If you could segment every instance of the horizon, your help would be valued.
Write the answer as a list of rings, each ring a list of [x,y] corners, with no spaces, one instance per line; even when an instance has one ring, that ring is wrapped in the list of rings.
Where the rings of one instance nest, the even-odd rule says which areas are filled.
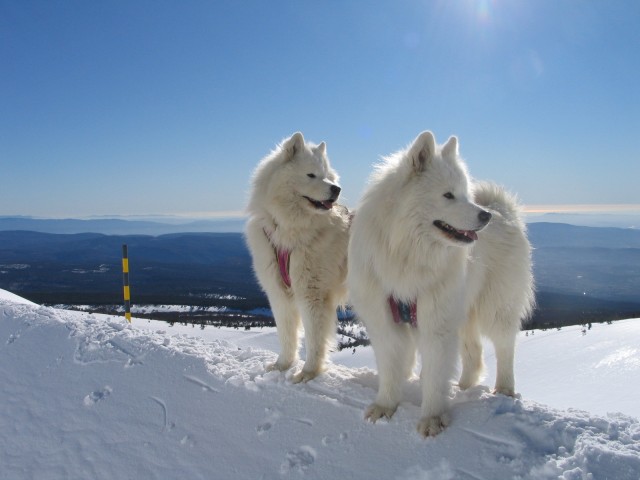
[[[234,211],[187,212],[169,213],[113,214],[91,215],[56,215],[48,216],[12,214],[0,214],[0,218],[23,218],[37,220],[103,220],[112,219],[135,220],[183,220],[187,221],[200,220],[219,220],[242,219],[247,217],[247,213],[241,210]],[[533,205],[521,204],[522,211],[525,216],[552,214],[599,215],[640,215],[640,204],[574,204],[552,205],[547,204]],[[357,207],[347,206],[352,209]]]
[[[493,180],[518,195],[525,205],[636,205],[640,152],[636,139],[640,126],[640,68],[635,47],[640,43],[640,3],[632,0],[605,2],[479,0],[379,2],[366,4],[283,1],[274,4],[257,1],[159,4],[150,0],[131,2],[24,2],[0,2],[0,61],[4,67],[0,80],[0,215],[63,217],[154,215],[230,215],[244,210],[254,167],[283,139],[300,130],[312,142],[326,141],[331,163],[342,177],[343,204],[357,205],[375,162],[409,144],[422,130],[432,130],[442,145],[450,135],[458,135],[461,151],[474,178]]]
[[[193,226],[200,231],[221,232],[243,232],[242,226],[247,218],[245,212],[210,212],[200,212],[189,215],[150,214],[144,215],[118,215],[47,217],[16,215],[0,215],[0,221],[21,220],[27,222],[100,222],[121,221],[131,225],[129,233],[135,233],[135,225],[145,224],[149,227],[154,223],[157,227],[170,226],[174,232],[176,228]],[[626,205],[523,205],[523,219],[527,224],[540,223],[557,223],[577,226],[614,228],[635,230],[640,228],[640,204],[629,204]],[[19,227],[38,231],[46,226],[33,225],[29,227]],[[19,228],[15,224],[12,228],[0,227],[4,230]],[[103,233],[110,232],[99,230]]]

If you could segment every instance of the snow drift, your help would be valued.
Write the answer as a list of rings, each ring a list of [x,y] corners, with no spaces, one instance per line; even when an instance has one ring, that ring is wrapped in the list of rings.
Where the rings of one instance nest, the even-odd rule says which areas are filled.
[[[286,376],[276,372],[265,373],[264,365],[275,360],[273,330],[245,332],[208,329],[203,333],[189,328],[190,336],[163,323],[134,320],[133,327],[120,318],[40,307],[0,290],[0,461],[3,479],[51,478],[224,479],[321,478],[476,479],[527,478],[601,479],[636,480],[640,477],[640,424],[636,418],[622,414],[602,415],[579,410],[559,410],[534,402],[535,398],[514,398],[492,395],[485,386],[455,393],[452,425],[437,438],[424,440],[414,431],[419,412],[419,387],[416,381],[406,385],[405,400],[392,420],[372,425],[363,420],[363,408],[374,398],[377,379],[370,351],[335,353],[329,371],[305,385],[291,385]],[[591,350],[592,360],[606,358],[625,367],[637,400],[640,354],[629,346],[621,364],[616,335],[623,341],[640,333],[639,321],[626,321],[587,333],[594,338],[607,328],[609,352]],[[541,391],[553,384],[553,376],[567,377],[570,349],[562,339],[563,348],[555,353],[556,369],[541,375],[516,368],[521,381],[533,373]],[[548,357],[554,344],[552,332],[535,336],[535,345]],[[616,399],[618,390],[604,392],[605,397]]]

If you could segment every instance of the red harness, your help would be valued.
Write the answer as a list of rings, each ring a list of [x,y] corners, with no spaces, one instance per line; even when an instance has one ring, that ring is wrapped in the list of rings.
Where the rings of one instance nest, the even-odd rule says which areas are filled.
[[[281,277],[284,283],[287,287],[291,287],[291,280],[289,274],[290,251],[278,249],[274,247],[276,254]]]
[[[289,267],[291,251],[287,249],[281,249],[275,246],[271,240],[271,236],[266,229],[263,229],[264,233],[274,249],[275,254],[279,269],[282,280],[286,287],[291,288],[291,279],[289,273]]]
[[[388,300],[394,322],[398,324],[406,323],[409,324],[413,327],[417,327],[417,301],[410,302],[412,303],[398,301],[395,297],[389,295]]]

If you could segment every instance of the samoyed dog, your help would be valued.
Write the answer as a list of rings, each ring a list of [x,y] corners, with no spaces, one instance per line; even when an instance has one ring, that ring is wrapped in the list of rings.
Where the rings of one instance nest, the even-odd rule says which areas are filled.
[[[260,162],[253,175],[252,190],[248,206],[249,218],[245,233],[256,276],[267,296],[274,315],[281,349],[276,362],[266,369],[285,371],[294,365],[298,358],[298,333],[301,322],[304,327],[306,358],[302,370],[291,378],[294,383],[310,381],[322,371],[328,349],[335,339],[336,323],[336,307],[346,299],[346,275],[349,226],[350,221],[347,209],[336,203],[342,189],[338,185],[338,175],[330,166],[324,142],[317,145],[306,143],[302,133],[295,133]]]
[[[420,377],[422,394],[421,417],[417,429],[424,436],[435,436],[449,424],[449,398],[452,378],[456,370],[459,351],[462,358],[461,390],[478,384],[483,368],[481,333],[494,343],[497,361],[496,392],[514,396],[513,368],[515,339],[523,320],[530,314],[534,300],[531,266],[531,250],[518,206],[514,198],[497,185],[472,182],[459,155],[457,137],[452,137],[442,146],[437,146],[433,134],[427,131],[420,134],[409,147],[385,159],[372,176],[352,223],[348,257],[348,283],[351,302],[357,314],[365,325],[372,344],[379,373],[379,387],[375,402],[368,407],[364,416],[372,422],[393,415],[401,399],[403,384],[412,372],[417,349],[423,362]]]

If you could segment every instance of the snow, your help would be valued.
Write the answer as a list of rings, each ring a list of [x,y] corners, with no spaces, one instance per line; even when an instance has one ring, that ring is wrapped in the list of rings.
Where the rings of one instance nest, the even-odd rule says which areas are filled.
[[[274,329],[244,330],[187,327],[137,319],[130,325],[122,318],[40,307],[0,289],[0,462],[3,479],[129,478],[144,479],[278,479],[282,478],[419,479],[640,479],[640,407],[636,406],[640,385],[639,320],[596,326],[583,336],[579,327],[520,336],[516,370],[519,399],[493,395],[485,385],[463,392],[455,391],[451,426],[439,436],[425,440],[415,432],[420,400],[418,380],[407,382],[404,401],[391,421],[372,425],[363,420],[363,409],[374,398],[377,378],[371,349],[336,352],[326,373],[305,385],[292,385],[288,379],[291,373],[265,372],[265,364],[276,360],[277,340]],[[487,355],[488,383],[493,379],[492,359]]]
[[[30,301],[12,293],[5,290],[0,289],[0,302],[5,303],[14,303],[30,305],[37,305]]]

